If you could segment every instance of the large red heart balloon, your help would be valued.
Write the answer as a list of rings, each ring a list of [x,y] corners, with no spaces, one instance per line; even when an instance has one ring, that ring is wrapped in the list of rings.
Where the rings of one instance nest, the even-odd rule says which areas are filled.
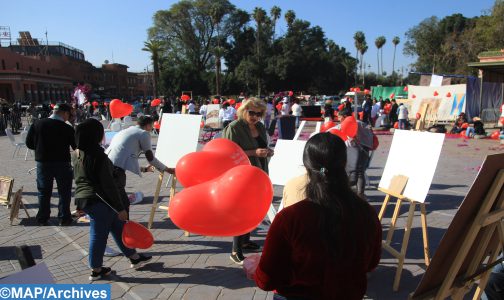
[[[177,179],[185,188],[214,179],[230,169],[239,165],[250,165],[250,161],[244,151],[235,143],[230,140],[222,138],[218,138],[211,141],[204,146],[202,151],[190,153],[182,157],[178,162],[176,166],[176,173]]]
[[[491,139],[498,140],[500,136],[500,132],[499,130],[495,130],[490,136]]]
[[[336,124],[332,121],[328,121],[321,125],[320,130],[320,132],[325,132],[330,129],[336,126]]]
[[[151,107],[155,107],[160,105],[161,104],[161,100],[157,98],[153,100],[152,100],[150,104]]]
[[[124,225],[122,235],[122,239],[123,243],[126,247],[134,249],[135,248],[144,249],[148,249],[153,245],[154,239],[152,233],[145,227],[138,223],[131,221],[127,221]]]
[[[181,100],[183,101],[187,101],[190,100],[190,96],[185,94],[181,96]]]
[[[337,129],[332,129],[329,131],[332,135],[333,134],[339,137],[344,141],[347,141],[348,137],[345,133]]]
[[[341,126],[341,131],[343,132],[350,137],[353,138],[356,136],[358,130],[358,126],[357,122],[353,116],[349,116],[351,117],[347,117],[342,121]]]
[[[133,106],[129,104],[125,103],[118,99],[113,99],[110,103],[110,105],[109,105],[112,118],[121,118],[127,116],[131,114],[133,110]]]
[[[273,195],[273,188],[268,175],[258,167],[241,165],[233,168],[213,180],[184,189],[171,200],[169,206],[169,216],[175,225],[186,231],[208,236],[238,236],[250,232],[261,223],[269,209]]]

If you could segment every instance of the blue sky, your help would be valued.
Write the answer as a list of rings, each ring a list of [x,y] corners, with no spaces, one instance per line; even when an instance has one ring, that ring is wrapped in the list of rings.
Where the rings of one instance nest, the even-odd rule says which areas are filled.
[[[147,38],[147,30],[152,24],[152,16],[158,10],[167,9],[177,1],[167,0],[91,0],[76,2],[60,0],[39,1],[31,0],[3,1],[0,26],[10,26],[13,38],[18,38],[18,31],[30,31],[33,38],[43,38],[47,29],[49,41],[59,41],[83,50],[87,60],[98,67],[106,60],[128,65],[131,71],[143,71],[150,63],[148,54],[140,49]],[[296,16],[322,28],[328,37],[354,55],[353,36],[356,31],[360,30],[364,32],[368,41],[369,49],[364,58],[367,65],[371,65],[371,70],[375,70],[377,65],[376,50],[374,43],[376,37],[383,35],[388,39],[383,49],[384,70],[391,74],[393,49],[391,41],[394,36],[402,38],[397,50],[396,69],[407,66],[415,60],[402,55],[402,46],[405,39],[404,34],[408,29],[416,25],[424,19],[434,15],[440,18],[455,13],[460,13],[467,17],[480,15],[492,7],[494,0],[424,0],[420,1],[388,0],[373,0],[347,1],[330,0],[230,0],[238,7],[250,12],[258,5],[269,11],[274,4],[282,8],[282,14],[289,9],[295,10]],[[283,18],[278,26],[277,34],[285,34],[286,26]]]

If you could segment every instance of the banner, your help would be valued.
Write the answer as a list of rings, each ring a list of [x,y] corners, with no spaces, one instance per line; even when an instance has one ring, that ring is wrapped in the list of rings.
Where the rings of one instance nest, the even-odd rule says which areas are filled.
[[[372,97],[376,98],[378,101],[381,96],[383,100],[392,98],[391,95],[394,94],[394,98],[407,98],[408,96],[408,91],[404,91],[404,87],[402,86],[388,87],[378,86],[374,86],[376,87],[371,87],[371,91]]]
[[[440,86],[436,87],[424,86],[416,86],[410,85],[408,86],[409,96],[409,100],[412,100],[411,103],[410,117],[414,117],[420,111],[420,107],[424,104],[429,104],[429,108],[428,111],[430,116],[434,116],[437,121],[453,121],[461,112],[465,112],[466,104],[466,84],[457,84],[459,85]]]

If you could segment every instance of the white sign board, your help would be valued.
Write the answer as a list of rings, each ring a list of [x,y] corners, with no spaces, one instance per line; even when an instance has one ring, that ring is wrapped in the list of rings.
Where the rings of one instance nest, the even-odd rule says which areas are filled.
[[[285,140],[279,139],[277,142],[274,150],[275,154],[271,158],[269,165],[269,174],[271,181],[274,185],[285,185],[289,179],[302,175],[306,172],[302,158],[306,141],[292,140]]]
[[[445,135],[438,133],[420,132],[401,130],[395,130],[391,146],[385,167],[379,185],[380,188],[388,189],[393,176],[402,175],[409,177],[403,195],[407,198],[421,203],[425,202],[437,166]]]
[[[163,116],[155,155],[157,159],[170,168],[174,168],[181,157],[189,153],[197,151],[201,120],[201,115],[181,114],[169,114],[165,113]]]
[[[55,282],[51,273],[48,268],[44,262],[36,265],[20,271],[16,273],[10,275],[4,278],[0,279],[0,284],[54,284]]]

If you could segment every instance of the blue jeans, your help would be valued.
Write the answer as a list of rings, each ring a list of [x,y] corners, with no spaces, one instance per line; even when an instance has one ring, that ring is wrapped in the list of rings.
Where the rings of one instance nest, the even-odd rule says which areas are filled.
[[[468,127],[466,131],[466,137],[471,137],[471,133],[473,136],[475,133],[475,128],[473,127]]]
[[[402,130],[406,129],[407,123],[406,124],[406,119],[399,119],[398,122],[399,125],[399,129],[404,129]]]
[[[84,211],[90,216],[90,234],[89,257],[89,266],[92,268],[97,268],[102,267],[104,254],[109,233],[112,233],[112,236],[121,252],[127,257],[129,257],[136,253],[136,250],[128,248],[122,243],[122,233],[125,222],[119,220],[116,213],[108,206],[102,202],[98,202],[90,206],[84,208]]]
[[[36,217],[38,222],[44,222],[49,220],[50,216],[50,203],[53,187],[53,182],[55,178],[56,180],[59,198],[58,211],[58,219],[66,221],[71,220],[70,204],[71,200],[71,193],[73,177],[73,171],[70,162],[37,162],[37,182],[38,196],[39,210]]]

